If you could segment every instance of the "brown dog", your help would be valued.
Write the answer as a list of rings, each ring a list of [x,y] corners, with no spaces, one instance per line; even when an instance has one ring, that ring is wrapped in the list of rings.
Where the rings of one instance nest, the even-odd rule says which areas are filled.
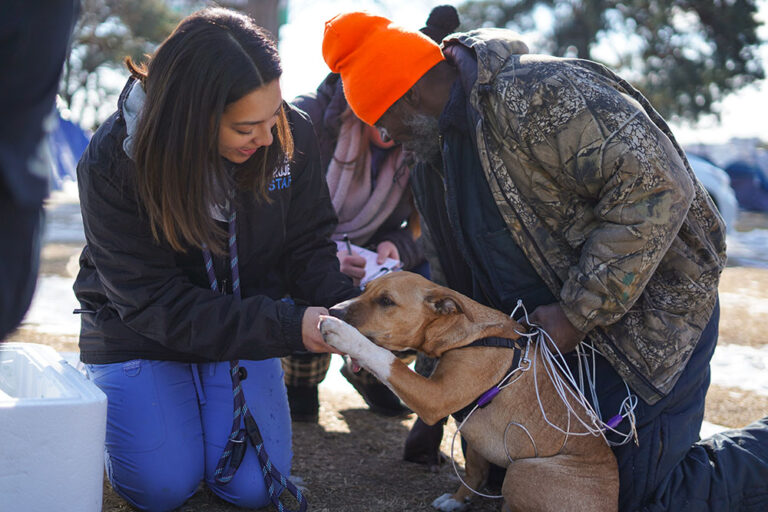
[[[503,379],[511,370],[514,351],[503,347],[465,347],[477,339],[493,336],[517,339],[524,328],[502,312],[483,306],[467,297],[408,272],[398,272],[371,281],[361,296],[334,306],[329,317],[322,318],[321,329],[326,342],[354,358],[390,388],[429,425],[467,406]],[[489,462],[507,468],[502,490],[506,506],[511,511],[615,511],[618,507],[618,469],[613,453],[602,437],[590,435],[565,435],[548,424],[541,413],[534,383],[536,377],[542,406],[550,422],[566,430],[569,424],[574,432],[579,430],[543,369],[541,358],[530,348],[531,365],[538,364],[539,371],[520,371],[516,381],[503,389],[486,407],[476,409],[460,430],[468,445],[466,456],[466,484],[478,490],[487,478]],[[432,376],[427,379],[413,372],[389,351],[415,349],[440,360]],[[471,493],[463,485],[452,496],[444,495],[432,504],[441,510],[461,510]],[[583,419],[587,415],[576,405],[572,404]]]

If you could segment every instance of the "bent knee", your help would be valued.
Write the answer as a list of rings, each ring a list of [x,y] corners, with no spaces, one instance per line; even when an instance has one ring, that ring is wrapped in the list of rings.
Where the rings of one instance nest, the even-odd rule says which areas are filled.
[[[254,474],[252,478],[244,479],[240,478],[236,478],[228,483],[224,484],[216,482],[207,481],[209,488],[222,499],[232,504],[242,508],[261,508],[267,506],[270,502],[270,496],[265,484],[264,480],[261,474]],[[283,488],[277,485],[275,490],[279,493]]]
[[[140,471],[122,474],[119,470],[110,472],[109,479],[114,490],[136,508],[148,511],[170,511],[179,507],[195,494],[203,477],[202,467],[196,471],[188,467],[187,472],[179,469],[160,473],[151,471]]]
[[[112,485],[116,492],[138,509],[149,511],[170,511],[179,507],[196,493],[200,480],[193,483],[173,481],[168,482],[158,481],[150,483],[146,483],[140,487],[134,488],[126,486],[117,481],[113,481]]]

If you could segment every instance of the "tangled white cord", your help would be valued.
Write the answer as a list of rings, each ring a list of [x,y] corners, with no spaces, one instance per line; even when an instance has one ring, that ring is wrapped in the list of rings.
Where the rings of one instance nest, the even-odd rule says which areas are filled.
[[[611,418],[606,422],[602,420],[596,389],[595,372],[597,349],[588,343],[582,342],[576,347],[579,373],[578,381],[573,375],[557,345],[548,333],[540,326],[531,322],[521,300],[519,300],[512,314],[522,307],[526,323],[534,329],[527,335],[536,337],[533,365],[535,389],[540,410],[546,422],[553,428],[567,436],[576,435],[587,435],[600,436],[611,446],[620,446],[630,441],[635,435],[635,418],[634,411],[637,405],[637,399],[624,380],[627,397],[622,401],[617,415]],[[538,387],[537,372],[537,357],[540,353],[544,368],[558,395],[568,411],[569,425],[565,430],[549,420],[543,406]],[[628,419],[631,429],[626,433],[622,433],[615,428],[623,417]],[[585,431],[575,432],[570,427],[570,416],[576,417],[577,423],[582,425]],[[619,442],[606,439],[606,432],[611,432],[619,436]],[[576,408],[581,408],[588,417],[584,419]],[[592,404],[587,398],[587,390],[592,399]],[[591,355],[591,371],[588,363]],[[592,354],[585,353],[588,348]]]
[[[634,410],[639,402],[624,380],[627,396],[622,402],[617,415],[605,422],[601,418],[599,403],[596,391],[596,354],[602,355],[595,347],[586,342],[582,342],[576,347],[579,379],[575,379],[570,369],[564,362],[563,356],[553,339],[542,327],[531,322],[521,299],[517,303],[510,316],[513,320],[516,312],[522,308],[525,321],[532,329],[528,332],[514,332],[527,339],[525,352],[520,361],[520,365],[509,372],[496,387],[502,389],[516,381],[532,364],[535,390],[540,410],[546,423],[566,436],[563,447],[570,435],[586,435],[601,436],[609,446],[619,446],[627,443],[636,435]],[[544,409],[538,387],[537,370],[537,355],[540,355],[547,375],[568,412],[568,423],[565,430],[550,421]],[[459,473],[454,456],[454,445],[457,434],[480,405],[476,403],[458,426],[452,437],[450,454],[453,468],[455,473],[463,485],[473,493],[486,498],[499,499],[503,495],[491,495],[482,493],[472,488],[464,481]],[[507,449],[506,436],[510,425],[518,426],[527,434],[534,448],[534,452],[538,453],[533,437],[523,425],[511,421],[505,430],[504,437],[505,452]],[[630,429],[626,434],[615,429],[619,422],[614,420],[628,418]],[[571,415],[580,423],[585,431],[575,432],[571,430]],[[606,432],[611,432],[619,436],[619,441],[612,441],[606,438]],[[534,354],[532,358],[527,357],[532,344],[534,348]],[[588,418],[583,418],[576,408],[582,408]],[[589,362],[590,354],[585,353],[587,349],[591,351],[591,372]],[[592,399],[592,404],[586,396],[587,389]],[[513,461],[507,451],[507,459]],[[554,353],[550,347],[554,347]]]

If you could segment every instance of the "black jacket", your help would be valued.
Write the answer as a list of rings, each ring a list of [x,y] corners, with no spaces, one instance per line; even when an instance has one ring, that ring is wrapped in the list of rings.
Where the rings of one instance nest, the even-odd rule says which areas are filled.
[[[87,244],[80,258],[80,270],[73,288],[83,310],[80,342],[81,358],[84,363],[105,364],[138,358],[192,362],[279,357],[304,349],[301,334],[301,320],[305,307],[280,300],[288,294],[298,303],[328,307],[359,293],[349,278],[339,271],[335,244],[328,239],[337,222],[320,165],[313,128],[303,113],[287,106],[296,149],[288,177],[274,177],[270,204],[256,201],[252,193],[237,193],[237,235],[242,301],[211,291],[199,248],[176,253],[167,243],[153,241],[147,215],[135,196],[135,165],[122,148],[127,131],[122,109],[131,81],[118,102],[118,109],[94,135],[77,168],[81,207]],[[219,282],[231,282],[228,259],[215,257],[214,264]]]

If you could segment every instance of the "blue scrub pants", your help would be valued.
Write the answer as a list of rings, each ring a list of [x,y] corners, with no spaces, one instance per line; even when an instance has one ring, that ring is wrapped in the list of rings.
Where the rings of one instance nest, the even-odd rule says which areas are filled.
[[[233,414],[233,397],[228,362],[193,364],[167,361],[133,360],[127,362],[86,366],[90,378],[108,397],[107,427],[105,453],[107,473],[113,488],[132,505],[142,510],[163,511],[177,508],[193,495],[202,479],[219,497],[240,507],[257,508],[267,506],[269,498],[254,448],[249,443],[244,459],[232,480],[225,484],[216,483],[213,474],[231,430]],[[248,376],[242,383],[246,401],[262,433],[265,447],[273,465],[288,478],[290,474],[292,453],[290,417],[281,364],[277,358],[260,361],[240,361]]]

